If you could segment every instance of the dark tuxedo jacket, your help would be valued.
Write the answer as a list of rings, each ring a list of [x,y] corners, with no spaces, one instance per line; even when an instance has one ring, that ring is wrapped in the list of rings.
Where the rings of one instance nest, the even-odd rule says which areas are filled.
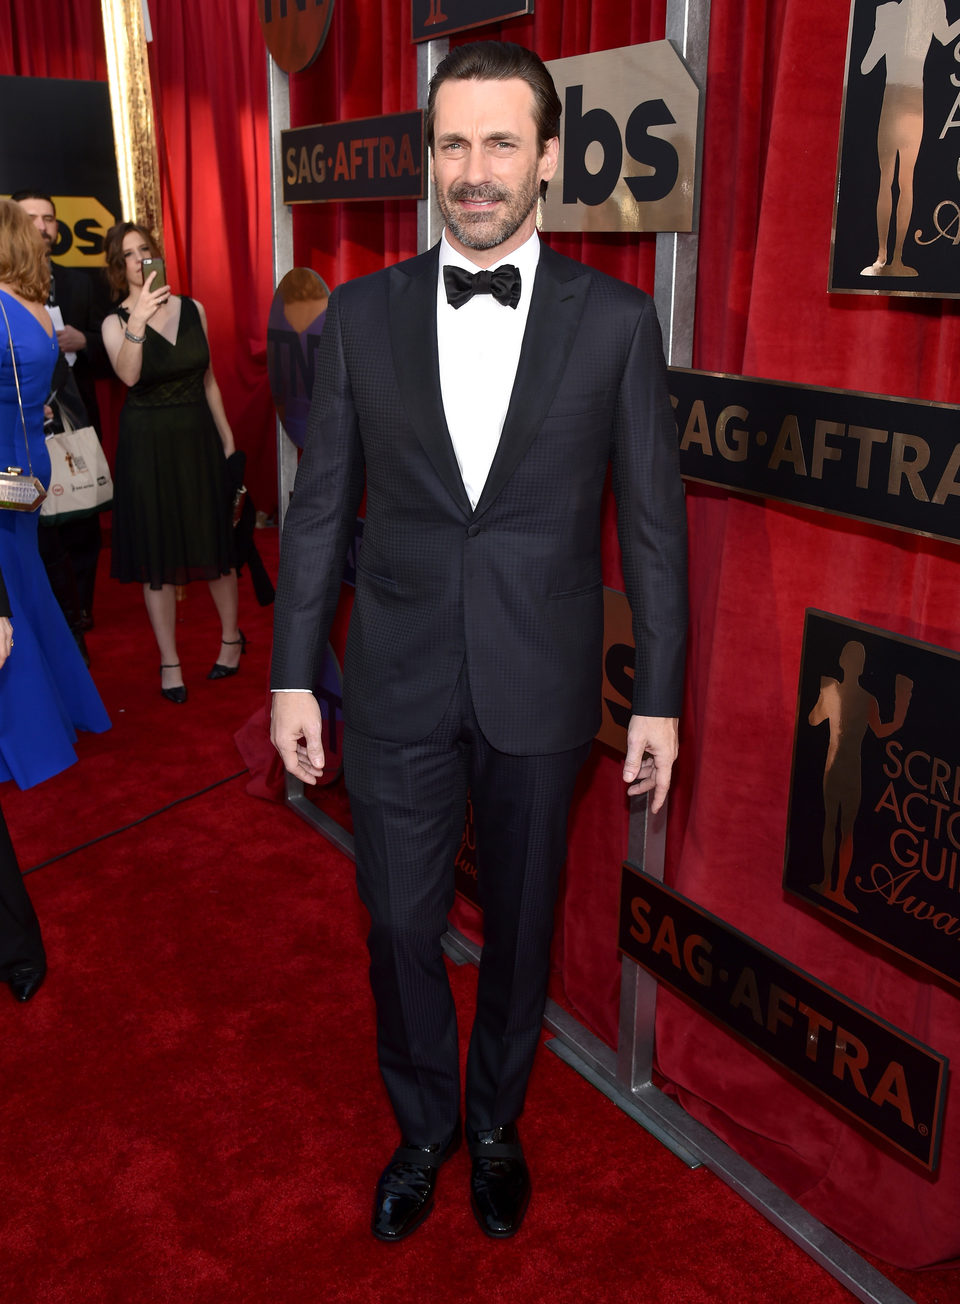
[[[105,293],[98,299],[92,276],[81,269],[67,268],[52,264],[55,286],[55,300],[61,311],[64,323],[82,331],[88,340],[86,348],[79,351],[72,370],[60,354],[53,380],[54,389],[62,385],[64,377],[71,373],[86,408],[89,420],[100,434],[100,416],[95,383],[97,377],[113,375],[102,339],[101,331],[106,309]]]
[[[514,755],[545,753],[576,747],[593,737],[600,720],[602,629],[601,524],[606,471],[612,466],[624,574],[637,648],[633,710],[642,714],[677,716],[681,700],[686,618],[686,523],[675,426],[655,310],[647,294],[542,247],[516,379],[500,443],[476,511],[466,496],[442,410],[436,337],[438,249],[340,287],[332,294],[321,340],[308,431],[281,544],[272,687],[311,688],[316,679],[339,594],[345,556],[365,484],[366,516],[344,667],[344,715],[349,726],[379,739],[408,743],[426,736],[440,720],[465,659],[478,722],[492,746]],[[483,406],[485,377],[475,370],[461,377]]]

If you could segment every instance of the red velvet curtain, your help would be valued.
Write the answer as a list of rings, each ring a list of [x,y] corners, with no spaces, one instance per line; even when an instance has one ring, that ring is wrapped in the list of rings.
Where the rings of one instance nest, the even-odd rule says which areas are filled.
[[[52,14],[49,6],[42,6],[30,0],[9,0],[0,9],[0,75],[42,77],[107,81],[107,73],[100,6],[97,0],[74,0],[57,6],[56,15]]]
[[[960,646],[957,553],[951,546],[692,486],[689,493],[692,617],[687,697],[669,829],[668,878],[679,890],[848,996],[956,1060],[960,1053],[957,995],[910,966],[831,927],[786,899],[780,887],[788,780],[804,607],[812,606],[947,646]],[[712,0],[694,364],[702,368],[960,403],[957,308],[950,302],[831,296],[826,290],[848,9],[834,0]],[[231,9],[227,0],[189,6],[153,0],[155,89],[162,112],[168,247],[187,288],[208,305],[217,371],[242,442],[266,440],[254,379],[262,363],[263,324],[270,292],[265,127],[256,107],[263,73],[252,3]],[[682,1003],[664,992],[658,1007],[659,1069],[683,1103],[825,1222],[881,1258],[911,1267],[960,1256],[960,1126],[952,1090],[937,1178],[920,1174]],[[626,847],[626,813],[617,757],[597,747],[573,813],[567,883],[557,955],[565,998],[590,1026],[615,1041],[620,964],[615,949],[619,866]],[[325,50],[309,71],[291,78],[293,125],[367,116],[416,106],[416,52],[409,42],[409,0],[337,4]],[[295,255],[333,285],[416,252],[413,203],[321,205],[294,210]],[[499,36],[527,43],[548,59],[662,38],[666,0],[537,0],[536,14],[454,39]],[[0,72],[103,77],[90,0],[71,0],[50,33],[26,0],[15,0],[0,21]],[[653,282],[653,237],[548,236],[556,247],[649,290]],[[620,582],[610,519],[606,582]],[[252,420],[235,410],[249,394]]]
[[[269,155],[266,92],[266,54],[254,3],[239,6],[232,0],[206,0],[200,5],[183,5],[177,0],[150,0],[153,40],[149,53],[157,125],[168,274],[175,289],[199,299],[206,307],[213,364],[239,447],[248,454],[247,483],[255,504],[270,513],[276,506],[275,420],[266,377],[265,326],[272,296]],[[0,74],[107,81],[100,0],[67,0],[55,12],[30,0],[11,0],[0,12]],[[115,446],[114,420],[122,397],[118,390],[104,405],[104,441],[109,455]]]
[[[255,3],[238,4],[233,0],[206,0],[201,4],[184,4],[177,0],[150,0],[153,40],[149,51],[158,131],[166,250],[171,281],[177,289],[200,300],[206,309],[212,360],[238,446],[248,454],[246,482],[256,507],[271,513],[276,505],[275,416],[266,376],[266,323],[272,298],[270,161],[266,90],[266,54]]]

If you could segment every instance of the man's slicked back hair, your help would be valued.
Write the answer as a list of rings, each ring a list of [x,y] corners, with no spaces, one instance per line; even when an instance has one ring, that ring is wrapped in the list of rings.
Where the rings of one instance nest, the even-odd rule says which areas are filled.
[[[511,42],[481,41],[454,47],[442,60],[430,82],[425,123],[427,142],[432,152],[434,145],[435,101],[440,86],[447,80],[470,80],[489,81],[519,79],[529,84],[534,97],[534,113],[541,155],[549,140],[558,136],[562,106],[551,75],[538,55],[526,48]]]

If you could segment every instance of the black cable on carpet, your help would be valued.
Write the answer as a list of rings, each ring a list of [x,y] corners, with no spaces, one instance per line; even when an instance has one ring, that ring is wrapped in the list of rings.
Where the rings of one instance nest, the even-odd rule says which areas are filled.
[[[60,853],[55,856],[21,872],[24,877],[98,843],[136,827],[166,812],[187,801],[192,800],[249,773],[248,769],[244,768],[195,792],[183,796],[131,822]]]

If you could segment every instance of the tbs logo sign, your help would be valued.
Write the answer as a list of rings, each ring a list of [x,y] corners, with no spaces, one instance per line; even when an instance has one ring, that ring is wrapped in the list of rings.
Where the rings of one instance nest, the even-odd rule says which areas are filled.
[[[700,91],[672,44],[667,40],[548,62],[562,102],[560,164],[548,190],[543,223],[544,230],[637,231],[690,231],[694,229]]]

